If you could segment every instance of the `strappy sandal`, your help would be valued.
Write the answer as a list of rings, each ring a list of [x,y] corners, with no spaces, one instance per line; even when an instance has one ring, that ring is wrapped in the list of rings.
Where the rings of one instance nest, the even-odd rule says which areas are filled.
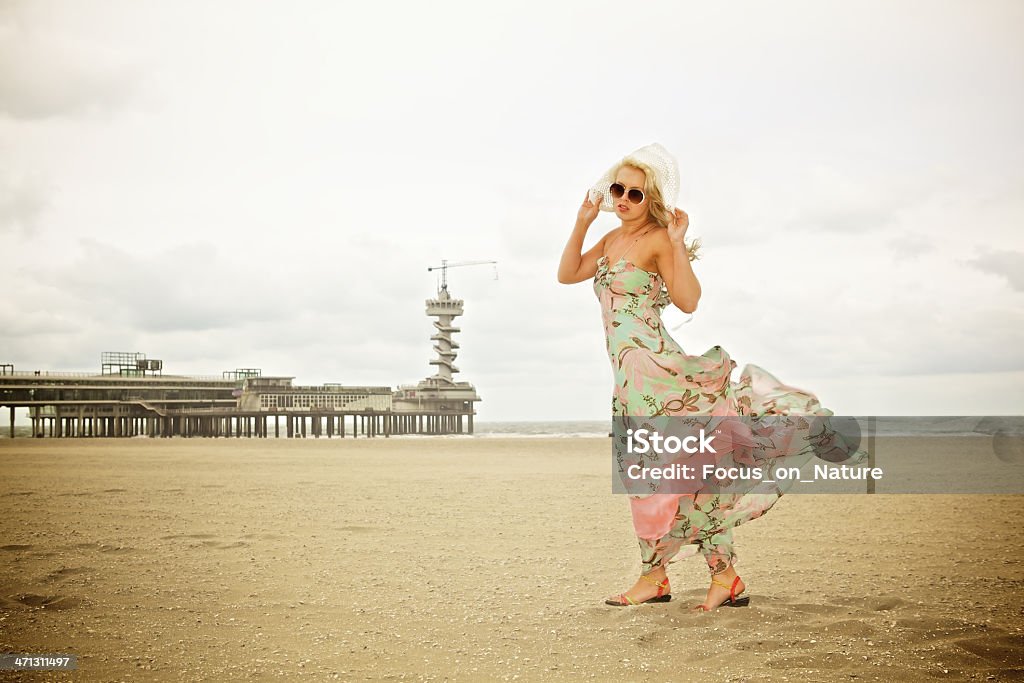
[[[740,581],[740,577],[736,576],[731,586],[712,577],[712,583],[730,589],[730,596],[722,603],[718,607],[724,606],[731,607],[736,607],[747,606],[750,600],[749,596],[738,598],[735,592],[735,587]],[[711,611],[711,609],[706,607],[701,603],[692,609],[703,611]]]
[[[671,594],[666,592],[669,587],[669,580],[667,576],[662,582],[655,581],[654,579],[642,574],[640,578],[658,586],[658,590],[657,595],[646,600],[638,602],[630,598],[625,593],[617,595],[615,599],[606,599],[604,603],[615,606],[633,606],[646,603],[656,603],[669,602],[671,599]]]

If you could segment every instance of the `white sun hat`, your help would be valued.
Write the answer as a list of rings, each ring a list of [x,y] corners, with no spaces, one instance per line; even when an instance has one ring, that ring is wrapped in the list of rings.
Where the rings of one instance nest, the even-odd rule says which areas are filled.
[[[676,160],[660,143],[652,143],[636,150],[622,159],[622,161],[637,161],[651,168],[655,174],[655,183],[659,187],[666,207],[671,213],[674,209],[678,198],[679,186],[679,172]],[[618,163],[608,169],[605,173],[592,187],[591,200],[596,196],[592,193],[598,192],[602,193],[602,201],[599,208],[603,211],[614,211],[614,204],[608,188],[615,181],[614,172]]]

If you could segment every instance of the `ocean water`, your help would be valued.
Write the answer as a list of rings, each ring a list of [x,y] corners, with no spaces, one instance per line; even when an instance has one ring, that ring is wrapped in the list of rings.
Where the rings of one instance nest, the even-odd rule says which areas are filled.
[[[874,416],[875,436],[968,436],[991,435],[998,433],[1024,436],[1024,416]],[[581,436],[597,437],[608,436],[612,429],[611,419],[607,421],[559,421],[475,422],[476,436],[568,437]],[[853,416],[866,434],[869,427],[868,416]]]
[[[506,422],[494,421],[482,421],[474,422],[475,437],[608,437],[612,430],[612,423],[610,419],[606,421],[510,421]]]
[[[999,433],[1024,436],[1024,416],[875,416],[875,435],[880,437],[893,436],[981,436]],[[475,423],[475,437],[608,437],[612,430],[611,419],[603,421],[480,421]],[[862,428],[862,433],[866,436],[869,427],[868,416],[853,416]]]
[[[1024,435],[1024,416],[875,416],[875,432],[877,436],[989,436],[999,433],[1011,435]],[[866,433],[868,422],[866,416],[856,416],[858,423],[862,425]]]
[[[474,434],[444,434],[440,435],[414,434],[393,435],[389,438],[431,439],[444,438],[464,439],[469,438],[568,438],[591,437],[610,437],[613,424],[609,421],[474,421]]]

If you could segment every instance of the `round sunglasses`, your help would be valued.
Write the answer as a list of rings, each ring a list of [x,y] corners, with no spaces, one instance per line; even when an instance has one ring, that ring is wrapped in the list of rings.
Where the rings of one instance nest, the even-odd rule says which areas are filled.
[[[620,199],[625,195],[632,204],[639,204],[643,202],[645,198],[643,191],[637,188],[632,188],[627,192],[625,186],[617,182],[611,184],[609,188],[610,194],[616,199]]]

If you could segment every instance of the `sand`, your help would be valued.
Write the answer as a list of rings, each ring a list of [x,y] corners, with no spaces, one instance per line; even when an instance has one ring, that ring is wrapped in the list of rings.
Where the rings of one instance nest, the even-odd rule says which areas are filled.
[[[0,673],[0,680],[275,680],[284,676],[317,680],[630,680],[771,681],[1024,680],[1024,495],[787,495],[765,516],[737,529],[738,570],[747,584],[752,605],[699,615],[687,609],[703,599],[708,579],[704,562],[694,555],[670,566],[674,601],[632,608],[605,607],[603,597],[629,588],[640,566],[625,496],[611,494],[609,439],[451,438],[345,439],[324,440],[190,439],[3,440],[0,444],[0,651],[78,654],[77,673]],[[916,439],[907,448],[928,448],[928,440]]]

